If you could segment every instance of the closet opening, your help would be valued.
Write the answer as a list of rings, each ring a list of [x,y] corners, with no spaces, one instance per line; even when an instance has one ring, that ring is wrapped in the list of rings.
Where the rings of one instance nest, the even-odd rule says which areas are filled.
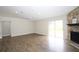
[[[3,21],[1,22],[2,30],[2,38],[9,37],[11,37],[11,22],[9,21]]]

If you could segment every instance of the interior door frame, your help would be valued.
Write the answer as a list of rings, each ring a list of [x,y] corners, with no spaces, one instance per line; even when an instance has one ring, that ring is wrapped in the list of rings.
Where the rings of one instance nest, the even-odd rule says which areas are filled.
[[[10,24],[10,38],[11,36],[11,21],[1,21],[1,30],[2,34],[1,32],[2,36],[3,39],[4,35],[3,37],[3,32],[2,23],[5,22],[9,22]]]

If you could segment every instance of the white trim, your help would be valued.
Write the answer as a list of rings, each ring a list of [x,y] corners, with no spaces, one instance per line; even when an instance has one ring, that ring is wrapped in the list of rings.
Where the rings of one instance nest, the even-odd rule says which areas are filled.
[[[25,35],[31,34],[33,33],[25,33],[23,34],[12,34],[11,37],[13,37]]]
[[[7,35],[2,35],[5,36],[10,36],[10,34],[5,34]]]
[[[36,31],[36,34],[45,35],[49,35],[46,33],[37,33]]]

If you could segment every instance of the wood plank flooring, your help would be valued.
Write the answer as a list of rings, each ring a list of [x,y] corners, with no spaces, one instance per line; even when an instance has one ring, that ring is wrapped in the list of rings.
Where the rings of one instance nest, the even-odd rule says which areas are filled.
[[[67,44],[68,43],[64,43],[63,49],[62,50],[58,49],[58,51],[57,50],[57,49],[49,47],[49,43],[48,39],[49,41],[48,36],[41,35],[35,34],[29,34],[31,35],[26,35],[14,37],[10,38],[12,37],[5,37],[1,40],[0,41],[0,50],[1,52],[79,52],[79,50],[72,46]]]

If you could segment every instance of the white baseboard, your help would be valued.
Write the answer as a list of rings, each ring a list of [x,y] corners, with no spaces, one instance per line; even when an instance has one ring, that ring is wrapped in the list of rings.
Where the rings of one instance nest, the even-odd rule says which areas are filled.
[[[12,34],[11,37],[13,37],[25,35],[31,34],[33,33],[25,33],[23,34]]]
[[[43,33],[37,33],[36,31],[36,34],[44,35],[48,35],[49,34]]]
[[[2,35],[5,36],[10,36],[10,34],[5,34],[7,35]]]
[[[25,33],[23,34],[12,34],[11,37],[13,37],[25,35],[34,34],[32,33]],[[43,35],[47,35],[49,34],[38,33],[34,33],[37,34]]]

